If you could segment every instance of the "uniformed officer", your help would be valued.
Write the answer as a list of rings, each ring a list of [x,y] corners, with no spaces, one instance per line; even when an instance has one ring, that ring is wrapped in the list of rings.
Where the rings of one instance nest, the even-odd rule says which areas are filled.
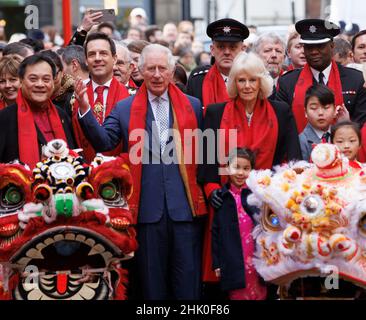
[[[241,51],[245,49],[243,42],[249,35],[249,30],[245,25],[233,19],[226,18],[213,22],[208,25],[206,33],[212,39],[212,43],[210,47],[211,54],[215,61],[212,66],[207,66],[199,67],[193,70],[187,84],[187,93],[201,100],[204,107],[210,104],[227,101],[228,97],[225,83],[227,82],[228,76],[234,59]]]
[[[297,32],[301,35],[301,41],[304,45],[304,51],[307,62],[303,69],[297,69],[289,72],[282,76],[279,81],[279,87],[276,99],[284,101],[291,105],[296,121],[299,133],[301,133],[305,127],[307,122],[305,115],[304,103],[306,90],[316,82],[324,84],[333,90],[335,97],[336,106],[346,107],[350,115],[351,120],[357,122],[361,125],[366,121],[366,91],[364,87],[364,81],[362,73],[354,69],[347,68],[338,64],[332,59],[334,46],[333,38],[337,36],[340,32],[340,28],[336,25],[328,21],[317,19],[306,19],[296,23],[295,27]]]

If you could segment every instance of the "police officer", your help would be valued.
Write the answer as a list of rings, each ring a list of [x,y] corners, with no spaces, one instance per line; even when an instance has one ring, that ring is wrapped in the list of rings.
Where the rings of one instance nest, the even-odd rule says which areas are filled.
[[[305,115],[304,103],[306,90],[315,83],[322,83],[332,89],[335,95],[335,99],[336,105],[340,108],[347,108],[350,115],[351,120],[357,122],[361,125],[366,121],[366,91],[364,87],[364,81],[362,73],[356,70],[344,67],[338,64],[332,59],[334,46],[333,38],[337,36],[340,32],[340,28],[336,25],[328,21],[317,19],[305,19],[296,23],[295,27],[301,38],[300,42],[304,44],[304,51],[307,62],[303,69],[297,69],[289,72],[282,76],[279,81],[279,87],[276,99],[287,102],[292,108],[299,133],[301,133],[305,127],[307,122]]]
[[[212,39],[212,43],[210,47],[211,54],[215,61],[212,66],[207,66],[199,67],[193,70],[187,84],[187,93],[201,100],[204,107],[210,104],[227,101],[228,97],[225,83],[227,82],[228,76],[234,59],[241,51],[245,49],[243,42],[249,35],[249,30],[245,25],[233,19],[227,19],[229,18],[216,21],[208,25],[206,33]]]

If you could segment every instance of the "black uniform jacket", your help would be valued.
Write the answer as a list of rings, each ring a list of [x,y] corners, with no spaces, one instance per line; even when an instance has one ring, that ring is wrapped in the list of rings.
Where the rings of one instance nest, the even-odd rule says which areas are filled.
[[[187,89],[186,93],[199,99],[203,105],[203,103],[202,92],[203,82],[206,75],[209,71],[211,66],[209,65],[205,65],[207,66],[203,66],[196,68],[192,71],[187,84]]]
[[[338,64],[339,71],[342,85],[342,92],[345,105],[350,114],[351,120],[357,122],[361,125],[366,121],[366,89],[363,87],[365,82],[363,78],[363,74],[359,71],[355,69],[344,67]],[[276,96],[277,100],[283,101],[292,106],[293,98],[297,81],[302,70],[303,69],[296,69],[283,75],[279,80],[279,87]],[[314,78],[314,83],[317,83]]]
[[[17,110],[18,106],[14,104],[0,111],[0,163],[7,163],[19,159],[18,135],[18,131]],[[64,110],[57,106],[56,106],[60,119],[62,123],[69,148],[72,149],[76,147],[70,119]],[[42,147],[48,143],[47,142],[39,130],[36,125],[39,149],[39,154],[41,157]]]

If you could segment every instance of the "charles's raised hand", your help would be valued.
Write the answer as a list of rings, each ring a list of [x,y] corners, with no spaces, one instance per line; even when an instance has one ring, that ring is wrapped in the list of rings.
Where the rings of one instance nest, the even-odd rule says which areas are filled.
[[[83,114],[88,111],[89,107],[89,102],[87,94],[87,89],[86,85],[83,82],[81,78],[77,78],[75,82],[75,97],[79,104],[79,109],[81,114]]]

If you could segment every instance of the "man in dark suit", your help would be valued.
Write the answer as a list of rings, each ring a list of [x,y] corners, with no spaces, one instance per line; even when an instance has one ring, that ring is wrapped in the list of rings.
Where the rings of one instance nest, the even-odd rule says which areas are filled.
[[[212,22],[207,28],[207,34],[212,40],[212,44],[210,48],[212,57],[214,58],[214,65],[199,67],[192,71],[187,84],[187,93],[199,99],[205,107],[210,104],[228,101],[228,96],[226,90],[227,81],[233,61],[238,54],[244,50],[243,40],[249,36],[249,31],[247,27],[241,23],[233,19],[226,18]]]
[[[144,77],[144,83],[136,95],[119,102],[102,126],[98,124],[90,111],[84,86],[79,80],[76,84],[77,98],[80,104],[79,121],[84,133],[97,151],[104,151],[112,149],[122,140],[123,151],[129,153],[132,174],[134,181],[134,192],[129,202],[129,206],[137,221],[139,248],[137,252],[137,262],[142,285],[142,291],[145,299],[200,299],[201,251],[201,225],[199,216],[206,214],[205,204],[202,192],[196,181],[196,165],[177,161],[189,151],[184,143],[184,129],[196,129],[202,127],[202,108],[198,99],[185,95],[171,83],[174,71],[175,62],[170,50],[160,45],[154,44],[148,46],[142,51],[139,68]],[[170,129],[174,129],[174,140],[170,135]],[[193,149],[191,159],[195,159]]]
[[[305,93],[307,89],[315,83],[320,83],[326,85],[334,91],[336,105],[345,105],[350,114],[351,120],[357,122],[361,125],[366,121],[366,90],[364,87],[364,81],[362,73],[356,70],[339,65],[332,59],[334,45],[333,38],[339,34],[340,30],[338,26],[328,21],[316,19],[306,19],[296,23],[296,30],[301,36],[301,41],[304,45],[304,51],[307,62],[303,69],[297,69],[289,72],[282,76],[279,81],[279,88],[277,94],[276,99],[284,101],[291,105],[293,110],[299,133],[301,133],[306,125],[304,102]]]
[[[50,140],[57,139],[61,139],[65,140],[70,148],[74,148],[74,140],[72,130],[71,122],[65,111],[54,105],[50,99],[53,93],[54,83],[54,79],[56,75],[56,67],[52,60],[48,57],[37,54],[24,59],[18,70],[19,77],[22,85],[15,104],[8,106],[0,112],[0,163],[6,163],[17,159],[33,168],[37,162],[41,160],[41,156],[42,146],[46,145]]]

